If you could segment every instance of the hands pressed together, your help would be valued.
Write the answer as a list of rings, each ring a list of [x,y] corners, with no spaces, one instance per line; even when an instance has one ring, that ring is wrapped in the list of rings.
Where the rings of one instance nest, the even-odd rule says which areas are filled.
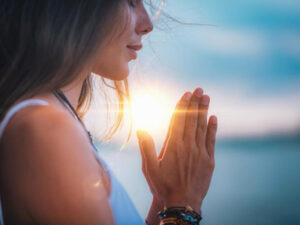
[[[217,120],[216,116],[211,116],[207,122],[207,113],[210,100],[209,96],[203,94],[202,88],[197,88],[193,93],[187,92],[184,94],[177,104],[170,123],[166,139],[162,148],[157,157],[153,138],[145,131],[139,131],[137,132],[142,158],[142,169],[154,198],[166,207],[190,205],[194,210],[199,212],[203,201],[207,193],[215,165],[214,155],[215,143],[217,128]]]

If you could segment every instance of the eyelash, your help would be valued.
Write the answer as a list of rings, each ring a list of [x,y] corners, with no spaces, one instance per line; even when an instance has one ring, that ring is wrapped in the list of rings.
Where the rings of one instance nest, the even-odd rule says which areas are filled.
[[[137,7],[138,1],[136,0],[129,0],[129,5],[134,8]]]

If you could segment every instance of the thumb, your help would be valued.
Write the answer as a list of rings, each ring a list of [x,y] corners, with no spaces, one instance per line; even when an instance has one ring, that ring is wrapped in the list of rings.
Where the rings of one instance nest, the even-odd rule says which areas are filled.
[[[156,168],[158,161],[156,153],[155,145],[153,139],[149,133],[143,130],[137,130],[137,135],[139,143],[140,150],[142,155],[142,159],[146,164],[149,169],[149,167]]]

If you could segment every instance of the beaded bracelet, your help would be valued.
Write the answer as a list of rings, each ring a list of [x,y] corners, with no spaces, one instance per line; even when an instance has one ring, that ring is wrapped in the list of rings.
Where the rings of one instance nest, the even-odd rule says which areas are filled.
[[[185,207],[171,207],[167,208],[165,207],[164,211],[159,212],[158,215],[161,221],[161,225],[177,225],[179,224],[184,225],[199,225],[200,221],[203,218],[189,206]]]

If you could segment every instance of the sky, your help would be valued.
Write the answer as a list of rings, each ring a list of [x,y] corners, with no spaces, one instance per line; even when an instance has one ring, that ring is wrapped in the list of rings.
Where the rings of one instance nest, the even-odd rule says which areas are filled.
[[[173,18],[189,24],[182,25],[173,21],[162,15],[154,23],[154,31],[143,40],[144,47],[140,53],[136,62],[131,63],[132,71],[129,78],[132,96],[142,90],[148,90],[157,95],[159,100],[165,99],[162,104],[170,110],[174,108],[181,95],[186,91],[192,91],[197,87],[203,88],[205,93],[209,95],[211,99],[209,115],[216,115],[219,121],[218,136],[223,137],[250,137],[265,136],[276,133],[296,133],[300,128],[300,2],[296,0],[229,0],[225,1],[217,0],[166,0],[163,11]],[[163,121],[158,120],[160,128],[149,132],[157,138],[163,138],[169,123],[169,118],[165,117]],[[94,127],[103,127],[104,122],[91,109],[92,119],[86,123]],[[116,138],[124,141],[124,134]],[[195,22],[199,25],[191,25]]]
[[[162,16],[154,24],[154,31],[143,41],[144,47],[138,54],[138,61],[131,63],[132,71],[128,78],[133,100],[141,106],[141,111],[144,116],[139,119],[153,138],[158,152],[165,138],[171,115],[176,103],[185,91],[191,91],[200,86],[211,99],[209,114],[218,116],[218,125],[216,153],[216,167],[210,188],[204,204],[204,224],[242,224],[296,224],[300,220],[297,200],[299,185],[297,177],[300,127],[300,0],[166,0],[164,11],[174,18],[187,23],[196,23],[204,25],[181,25]],[[132,137],[123,151],[117,151],[128,135],[128,124],[125,123],[122,130],[108,143],[97,143],[101,153],[127,189],[141,215],[145,216],[152,198],[141,170],[141,161],[135,131],[138,127],[135,123]],[[99,97],[94,106],[87,115],[87,126],[95,136],[100,133],[106,125],[103,99]],[[229,139],[228,145],[217,145],[222,138]],[[297,133],[297,142],[284,137],[291,137]],[[281,134],[279,139],[267,138],[275,134]],[[243,143],[239,138],[250,138]],[[154,112],[151,106],[155,106]]]

